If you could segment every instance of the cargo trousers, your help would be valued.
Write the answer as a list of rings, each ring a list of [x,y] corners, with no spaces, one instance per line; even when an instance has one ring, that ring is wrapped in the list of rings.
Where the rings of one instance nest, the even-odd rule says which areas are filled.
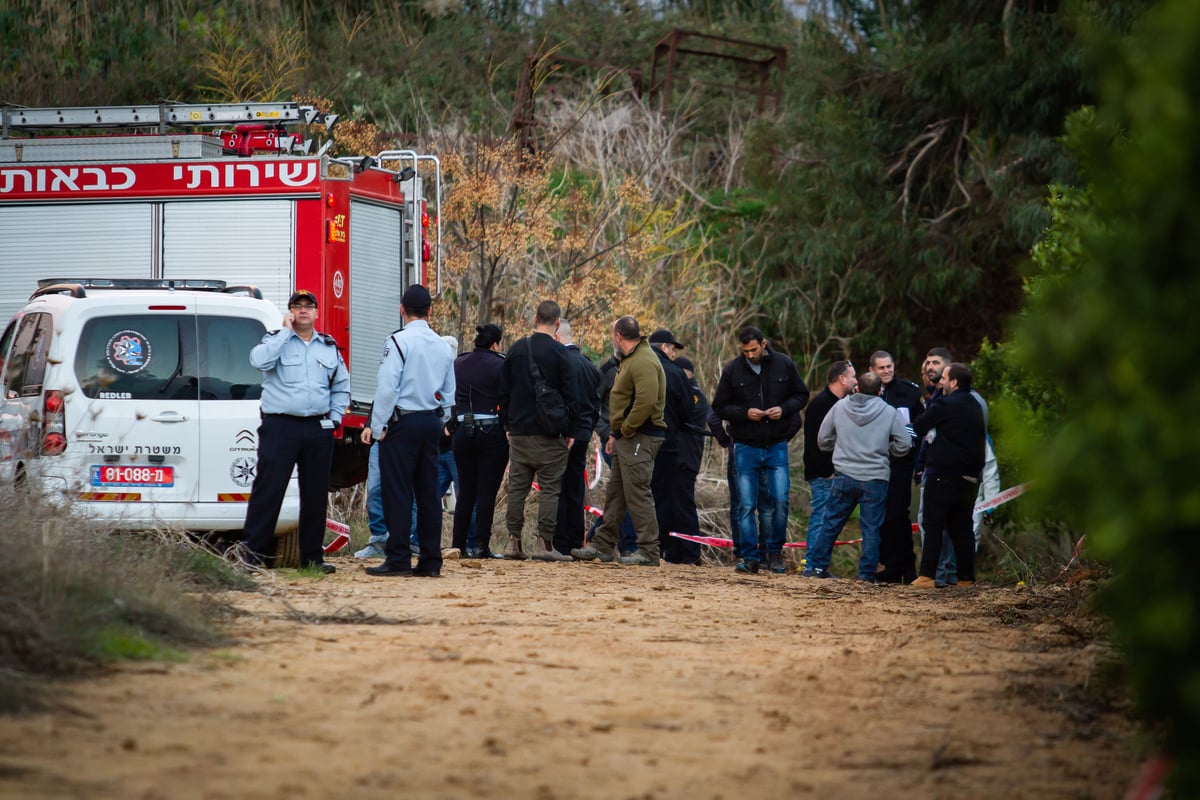
[[[537,523],[537,533],[548,548],[552,548],[557,521],[559,496],[569,453],[564,439],[556,436],[526,435],[511,434],[509,438],[509,475],[506,514],[506,528],[509,536],[520,539],[525,519],[525,505],[534,479],[539,483]]]
[[[603,553],[611,553],[617,546],[620,524],[628,510],[637,534],[638,552],[657,560],[660,556],[659,532],[651,486],[656,457],[665,439],[638,432],[632,437],[614,440],[612,464],[605,495],[604,522],[594,535],[590,545]]]

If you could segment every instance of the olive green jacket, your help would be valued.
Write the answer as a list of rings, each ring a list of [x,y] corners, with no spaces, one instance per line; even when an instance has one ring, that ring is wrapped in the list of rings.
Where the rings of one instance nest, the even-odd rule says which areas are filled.
[[[666,398],[666,377],[662,364],[643,336],[637,347],[621,360],[610,396],[610,413],[611,425],[614,435],[628,438],[640,432],[656,436],[664,436],[666,432],[664,413]]]

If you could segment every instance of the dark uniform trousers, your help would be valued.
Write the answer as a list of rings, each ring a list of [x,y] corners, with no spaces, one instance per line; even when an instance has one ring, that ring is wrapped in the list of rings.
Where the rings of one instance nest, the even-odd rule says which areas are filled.
[[[433,410],[404,413],[389,424],[379,449],[384,511],[388,531],[411,531],[414,499],[417,507],[417,531],[420,548],[418,568],[439,570],[442,562],[441,549],[442,506],[438,493],[438,470],[439,446],[443,425],[441,417]],[[385,565],[400,571],[410,570],[411,549],[408,535],[389,535],[385,547]]]
[[[557,521],[553,543],[554,549],[561,553],[569,553],[571,549],[583,548],[584,538],[584,517],[583,508],[586,490],[586,467],[587,453],[591,436],[575,442],[568,453],[566,468],[563,475],[557,512]]]
[[[914,462],[909,459],[891,464],[885,520],[880,533],[880,560],[891,580],[915,579],[916,565],[910,511]]]
[[[293,467],[297,468],[300,510],[298,538],[301,564],[305,566],[323,563],[323,547],[328,499],[328,486],[334,445],[333,430],[321,427],[322,417],[301,417],[264,413],[258,432],[258,460],[244,527],[246,545],[259,564],[275,554],[275,529]]]
[[[664,446],[657,453],[651,481],[651,489],[655,507],[655,515],[659,530],[659,545],[663,559],[671,563],[681,563],[700,564],[700,544],[669,536],[671,531],[699,534],[699,527],[694,497],[695,473],[688,474],[687,468],[680,464],[678,448]]]
[[[454,434],[452,447],[459,476],[459,487],[454,516],[452,546],[466,553],[467,537],[473,511],[475,518],[475,547],[489,549],[497,495],[502,481],[509,456],[509,444],[499,419],[475,423],[472,429],[460,423]]]

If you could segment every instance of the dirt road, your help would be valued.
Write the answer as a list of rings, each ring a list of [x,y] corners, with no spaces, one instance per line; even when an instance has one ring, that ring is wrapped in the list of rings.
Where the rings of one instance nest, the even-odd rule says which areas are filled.
[[[65,689],[63,710],[0,722],[0,796],[25,798],[505,798],[889,798],[893,797],[1120,798],[1136,770],[1132,724],[1096,694],[1094,669],[1106,650],[1092,623],[1073,613],[1069,589],[976,589],[929,592],[769,575],[741,576],[726,568],[448,561],[441,579],[372,579],[350,558],[335,558],[339,573],[324,579],[274,576],[261,593],[230,595],[243,614],[230,625],[237,644],[171,664],[138,664]]]

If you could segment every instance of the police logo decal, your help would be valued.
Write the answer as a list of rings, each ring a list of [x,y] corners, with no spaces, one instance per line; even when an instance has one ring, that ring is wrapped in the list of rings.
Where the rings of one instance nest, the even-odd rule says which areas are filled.
[[[108,341],[106,348],[106,358],[109,365],[118,372],[127,375],[137,374],[148,368],[152,359],[152,349],[148,338],[138,331],[127,329],[114,333]]]
[[[257,459],[249,457],[239,457],[233,461],[230,470],[230,477],[237,486],[242,487],[247,487],[252,484],[256,473]]]

